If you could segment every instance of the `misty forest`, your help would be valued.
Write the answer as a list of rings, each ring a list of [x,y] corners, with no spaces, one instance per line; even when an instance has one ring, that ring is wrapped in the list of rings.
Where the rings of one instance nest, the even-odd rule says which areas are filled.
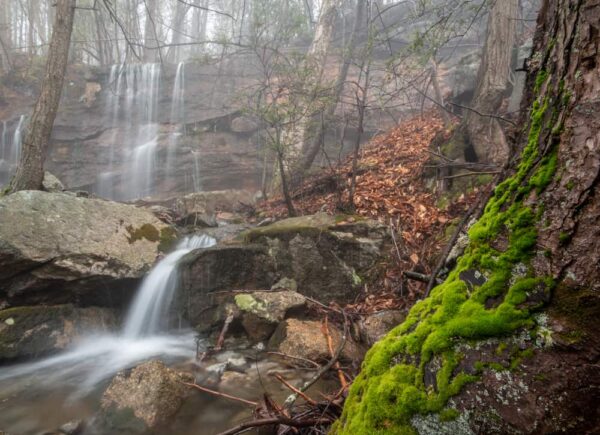
[[[600,143],[600,0],[0,0],[0,435],[234,435],[351,435],[600,434]]]

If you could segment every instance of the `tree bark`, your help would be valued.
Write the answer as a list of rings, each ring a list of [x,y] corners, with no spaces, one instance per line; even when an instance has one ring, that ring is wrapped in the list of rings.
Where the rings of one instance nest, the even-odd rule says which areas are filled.
[[[56,4],[55,19],[48,54],[45,74],[40,95],[34,107],[23,142],[21,158],[15,174],[10,185],[10,191],[15,192],[20,190],[41,189],[44,174],[43,167],[49,144],[53,126],[62,92],[64,78],[66,71],[73,25],[76,0],[57,0]]]
[[[332,432],[338,435],[362,433],[414,433],[416,429],[445,432],[459,426],[444,426],[449,407],[462,431],[472,433],[593,433],[600,425],[600,337],[596,329],[600,312],[600,190],[600,98],[600,0],[545,0],[540,13],[521,111],[523,129],[516,143],[519,154],[511,161],[504,181],[497,186],[478,221],[469,229],[469,245],[444,283],[433,289],[430,296],[413,307],[406,321],[370,350],[351,389],[342,417]]]
[[[307,84],[308,92],[314,94],[321,83],[328,51],[330,45],[335,23],[338,0],[323,0],[321,7],[321,13],[315,31],[314,37],[303,63],[303,67],[310,71],[311,78],[310,83]],[[285,133],[285,142],[291,144],[291,149],[296,151],[300,155],[302,151],[306,149],[311,136],[311,132],[313,125],[313,110],[309,107],[315,102],[310,97],[303,109],[304,115],[290,127],[292,128]]]
[[[9,71],[12,67],[12,63],[11,54],[12,44],[11,29],[12,17],[10,5],[10,2],[1,2],[0,7],[0,64],[2,71]]]
[[[488,19],[486,39],[478,75],[477,85],[471,105],[459,127],[457,138],[463,138],[465,146],[472,145],[479,162],[486,163],[495,163],[501,166],[508,160],[509,148],[502,127],[497,119],[485,115],[496,115],[508,90],[511,67],[512,51],[514,45],[518,12],[518,0],[504,0],[502,1],[492,1]]]

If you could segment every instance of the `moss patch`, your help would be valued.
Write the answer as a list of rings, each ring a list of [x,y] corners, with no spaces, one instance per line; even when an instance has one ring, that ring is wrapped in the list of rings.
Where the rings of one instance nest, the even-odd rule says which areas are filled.
[[[177,234],[176,230],[171,227],[166,227],[161,229],[160,234],[158,249],[161,252],[166,252],[171,250],[174,246],[176,242],[177,238]]]
[[[535,324],[527,297],[541,288],[553,288],[553,280],[534,276],[529,267],[523,276],[514,276],[513,269],[518,264],[528,265],[533,255],[537,237],[536,225],[540,214],[526,205],[524,199],[535,191],[539,193],[549,184],[556,169],[556,158],[540,158],[538,145],[550,102],[546,100],[533,104],[528,140],[515,174],[498,185],[481,218],[469,231],[470,244],[444,283],[433,289],[430,297],[415,304],[404,323],[394,329],[368,352],[359,375],[353,384],[341,418],[333,427],[333,433],[358,435],[377,434],[408,434],[416,432],[410,423],[414,415],[442,412],[449,398],[458,393],[465,384],[477,380],[477,376],[457,371],[462,354],[455,350],[458,343],[493,337],[508,337],[520,328],[532,328]],[[478,286],[468,285],[460,278],[461,272],[477,270],[486,277],[486,282]],[[436,389],[426,385],[424,379],[427,368],[431,361],[442,361],[436,376]],[[501,301],[492,308],[486,308],[486,300],[497,297]],[[540,78],[541,84],[547,80],[548,76]],[[506,242],[498,246],[498,239]]]
[[[160,239],[160,233],[154,225],[150,224],[144,224],[137,229],[130,225],[126,228],[130,235],[128,238],[130,244],[134,243],[139,240],[145,239],[152,242],[158,242]]]

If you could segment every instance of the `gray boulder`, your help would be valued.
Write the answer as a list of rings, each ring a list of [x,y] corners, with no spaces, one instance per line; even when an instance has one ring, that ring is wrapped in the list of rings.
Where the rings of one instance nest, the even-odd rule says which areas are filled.
[[[174,208],[179,217],[178,223],[184,225],[190,225],[208,227],[213,227],[217,226],[217,212],[223,212],[234,213],[244,208],[244,205],[250,205],[254,204],[253,194],[247,191],[241,190],[223,190],[221,191],[213,191],[199,192],[186,195],[176,200]]]
[[[80,302],[89,305],[111,305],[122,303],[135,288],[136,281],[153,265],[160,251],[169,248],[175,237],[174,230],[147,211],[133,206],[97,199],[88,199],[62,193],[51,193],[39,191],[21,191],[0,199],[0,281],[3,285],[0,289],[0,305],[27,305],[37,303],[51,303]]]
[[[52,306],[16,307],[0,311],[0,361],[4,360],[32,358],[58,351],[67,347],[87,333],[114,330],[117,326],[117,319],[114,313],[110,309],[93,307],[87,308],[77,308],[71,305]]]
[[[55,176],[51,172],[46,171],[42,182],[42,186],[45,191],[50,192],[61,192],[65,190],[63,183]]]
[[[175,371],[167,367],[160,361],[154,360],[142,364],[132,369],[129,373],[123,372],[117,374],[101,398],[101,409],[94,423],[94,428],[97,433],[130,434],[164,433],[168,426],[173,420],[190,391],[190,387],[182,384],[182,382],[194,382],[193,376]]]

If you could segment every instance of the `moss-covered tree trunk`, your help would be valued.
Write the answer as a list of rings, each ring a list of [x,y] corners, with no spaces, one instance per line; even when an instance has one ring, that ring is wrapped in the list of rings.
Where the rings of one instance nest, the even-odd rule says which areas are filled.
[[[504,181],[498,185],[481,218],[469,230],[470,244],[445,282],[433,290],[431,296],[415,305],[406,320],[370,350],[346,402],[343,415],[332,431],[339,434],[478,433],[588,433],[600,427],[600,338],[596,330],[600,313],[600,103],[600,0],[545,0],[540,13],[526,87],[528,92],[523,101],[523,132],[517,144],[520,151]]]

